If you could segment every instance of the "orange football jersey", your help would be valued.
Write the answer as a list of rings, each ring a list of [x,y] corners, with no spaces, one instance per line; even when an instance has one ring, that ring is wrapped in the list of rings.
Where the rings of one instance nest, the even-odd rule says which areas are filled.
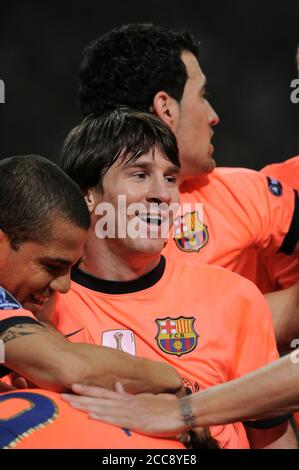
[[[67,294],[58,296],[56,307],[52,319],[54,326],[72,341],[83,342],[116,348],[132,354],[156,360],[166,361],[177,369],[192,392],[239,377],[278,358],[276,349],[271,316],[263,296],[251,282],[234,273],[215,266],[194,266],[161,257],[160,264],[151,272],[135,281],[125,282],[102,281],[81,271],[74,273],[75,281]],[[245,431],[241,423],[211,428],[212,434],[225,448],[247,448],[248,443]]]

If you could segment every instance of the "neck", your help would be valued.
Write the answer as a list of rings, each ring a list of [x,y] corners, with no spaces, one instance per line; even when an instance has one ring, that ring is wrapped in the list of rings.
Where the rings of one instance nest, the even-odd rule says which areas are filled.
[[[89,240],[85,246],[83,263],[80,265],[80,269],[100,279],[115,281],[129,281],[134,280],[146,274],[154,269],[160,263],[161,254],[128,253],[124,254],[115,245],[109,246],[109,243],[97,243],[93,240]]]

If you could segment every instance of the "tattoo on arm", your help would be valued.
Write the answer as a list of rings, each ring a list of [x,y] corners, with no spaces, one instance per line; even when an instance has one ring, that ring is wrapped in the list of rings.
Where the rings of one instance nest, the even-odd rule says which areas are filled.
[[[196,425],[196,421],[194,416],[193,415],[191,405],[190,398],[191,397],[187,396],[180,399],[179,400],[180,415],[181,415],[183,422],[187,425],[193,426]]]
[[[2,333],[0,335],[0,339],[5,343],[6,343],[15,339],[19,337],[35,334],[45,332],[47,332],[47,330],[44,326],[35,324],[27,324],[23,323],[25,324],[14,325],[13,327],[9,328]]]

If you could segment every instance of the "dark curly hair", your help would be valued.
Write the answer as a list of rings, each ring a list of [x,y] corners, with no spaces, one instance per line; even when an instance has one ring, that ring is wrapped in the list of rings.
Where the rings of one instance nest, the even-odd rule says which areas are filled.
[[[80,85],[79,92],[79,99],[83,117],[95,112],[102,113],[123,105],[135,110],[149,112],[154,97],[157,92],[163,90],[179,102],[182,97],[187,75],[185,65],[180,58],[183,51],[191,51],[198,59],[198,44],[194,37],[187,32],[177,32],[161,27],[150,24],[128,24],[112,30],[89,44],[84,51],[79,74]]]

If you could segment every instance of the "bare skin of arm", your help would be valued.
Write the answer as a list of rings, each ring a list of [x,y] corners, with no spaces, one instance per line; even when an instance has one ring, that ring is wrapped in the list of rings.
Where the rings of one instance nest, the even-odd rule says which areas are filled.
[[[180,393],[182,386],[180,377],[174,369],[167,364],[146,359],[134,357],[126,353],[114,349],[84,344],[76,344],[68,342],[63,336],[46,325],[28,324],[19,324],[9,328],[1,334],[0,339],[5,343],[5,366],[11,369],[28,381],[39,387],[57,391],[64,391],[70,389],[72,383],[80,381],[85,384],[101,386],[112,390],[116,381],[120,381],[126,390],[131,393],[151,392],[156,393],[165,392]]]
[[[254,419],[268,418],[291,413],[299,409],[299,353],[295,352],[241,378],[215,386],[201,392],[180,399],[168,394],[144,394],[133,396],[123,392],[121,385],[117,385],[117,392],[105,390],[99,388],[75,385],[71,388],[79,395],[65,395],[66,399],[77,408],[87,411],[94,418],[146,434],[162,436],[173,436],[199,426],[207,426]]]
[[[291,350],[292,346],[292,341],[299,338],[299,283],[297,283],[289,288],[284,290],[270,293],[265,295],[267,301],[271,311],[273,319],[277,344],[280,352],[287,352]]]

